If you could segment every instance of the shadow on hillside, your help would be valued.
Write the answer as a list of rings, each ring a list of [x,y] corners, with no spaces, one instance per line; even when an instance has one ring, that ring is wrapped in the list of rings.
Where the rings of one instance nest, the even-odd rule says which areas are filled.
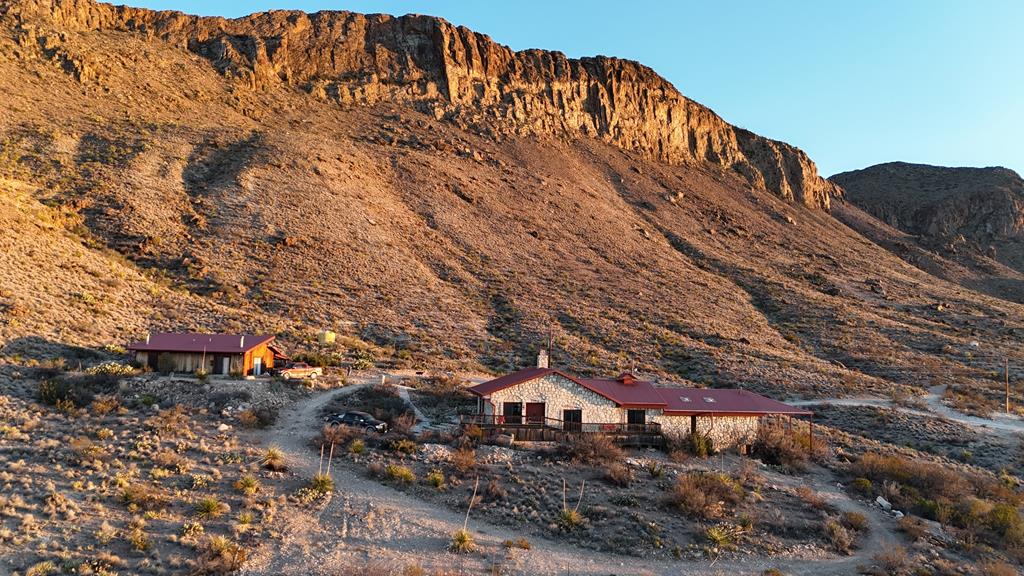
[[[49,340],[38,336],[27,336],[12,340],[0,349],[0,355],[5,356],[9,359],[14,358],[30,359],[39,361],[63,358],[68,366],[72,366],[78,362],[105,358],[110,355],[100,350]]]

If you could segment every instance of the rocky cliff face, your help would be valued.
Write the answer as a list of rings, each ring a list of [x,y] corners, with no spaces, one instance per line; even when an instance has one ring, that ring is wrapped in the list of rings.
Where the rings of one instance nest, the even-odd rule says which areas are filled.
[[[961,239],[987,248],[995,242],[1020,238],[1024,227],[1024,180],[1014,171],[1004,168],[953,168],[895,162],[834,175],[831,180],[843,187],[849,200],[871,214],[900,230],[933,241],[950,241]]]
[[[412,15],[401,17],[334,12],[273,11],[230,20],[99,4],[89,0],[20,0],[0,8],[27,42],[53,43],[52,31],[124,30],[176,44],[208,59],[219,71],[259,90],[286,84],[344,105],[391,101],[411,102],[441,118],[487,130],[499,129],[517,133],[539,133],[596,138],[667,164],[706,162],[740,173],[750,184],[809,207],[828,209],[831,195],[841,194],[837,186],[819,176],[814,163],[799,149],[731,126],[708,108],[688,99],[653,71],[635,62],[603,57],[571,59],[560,53],[537,50],[515,52],[483,35],[434,17]]]

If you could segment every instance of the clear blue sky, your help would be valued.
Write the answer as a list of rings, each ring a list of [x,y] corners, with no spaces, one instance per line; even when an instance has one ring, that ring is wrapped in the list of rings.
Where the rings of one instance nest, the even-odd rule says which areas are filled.
[[[418,13],[435,15],[484,33],[514,49],[538,48],[562,51],[572,57],[601,54],[637,60],[655,69],[686,95],[714,109],[729,122],[804,148],[825,175],[894,160],[958,166],[1002,165],[1024,172],[1024,0],[865,0],[856,2],[735,0],[698,2],[638,0],[627,4],[609,0],[571,1],[333,0],[123,0],[134,5],[208,15],[237,16],[273,8],[312,11],[331,9],[395,14]]]

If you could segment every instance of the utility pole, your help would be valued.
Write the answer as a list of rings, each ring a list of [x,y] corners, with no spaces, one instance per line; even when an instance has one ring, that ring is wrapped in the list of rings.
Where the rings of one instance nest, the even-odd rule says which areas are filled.
[[[1004,358],[1004,363],[1005,390],[1005,410],[1006,414],[1010,414],[1010,389],[1009,385],[1008,362],[1008,358]]]

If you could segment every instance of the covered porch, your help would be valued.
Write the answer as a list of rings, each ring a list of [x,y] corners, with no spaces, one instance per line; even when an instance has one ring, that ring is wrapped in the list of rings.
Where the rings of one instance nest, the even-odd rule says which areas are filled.
[[[567,420],[553,418],[537,414],[517,415],[472,414],[460,416],[460,426],[476,425],[482,429],[487,436],[506,434],[519,441],[542,441],[561,442],[576,435],[597,434],[607,436],[618,444],[625,446],[644,446],[659,447],[665,444],[660,424],[644,422],[630,423],[605,423],[583,422],[575,419]]]

